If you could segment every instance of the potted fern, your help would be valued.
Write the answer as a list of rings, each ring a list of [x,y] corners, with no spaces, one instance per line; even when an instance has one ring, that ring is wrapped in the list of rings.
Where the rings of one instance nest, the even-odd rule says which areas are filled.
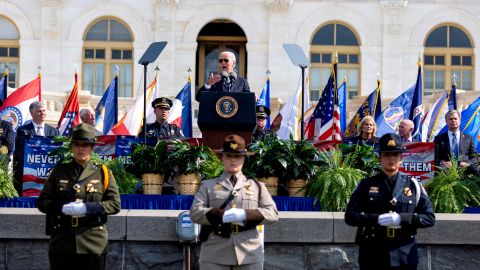
[[[355,157],[359,154],[354,152],[346,155],[344,159],[342,159],[343,155],[341,151],[337,149],[335,149],[328,152],[320,152],[320,158],[324,164],[320,166],[319,172],[310,182],[308,186],[308,195],[313,197],[320,202],[322,210],[329,211],[344,211],[347,205],[353,191],[361,179],[365,177],[366,173],[353,167],[355,161]]]
[[[170,146],[170,152],[167,161],[166,161],[169,165],[177,170],[177,172],[180,194],[185,195],[194,195],[199,188],[201,179],[207,179],[219,176],[222,172],[223,167],[221,162],[212,150],[206,146],[193,146],[185,142],[174,140]]]
[[[311,142],[307,140],[295,142],[291,139],[285,141],[286,144],[289,151],[287,158],[287,169],[285,174],[288,181],[288,191],[290,196],[297,197],[304,197],[306,192],[305,188],[309,180],[313,178],[318,168],[318,164],[319,152]]]
[[[130,154],[132,162],[131,166],[136,174],[141,175],[143,191],[144,194],[161,194],[161,191],[164,180],[164,176],[169,169],[169,167],[166,162],[168,157],[167,146],[167,142],[160,139],[155,146],[136,144],[132,145],[132,153]]]
[[[0,154],[0,198],[3,197],[10,198],[14,197],[18,197],[18,194],[13,184],[13,179],[12,174],[9,173],[7,156],[4,154]]]
[[[287,165],[287,158],[289,154],[289,149],[286,142],[273,137],[270,137],[263,141],[257,141],[249,145],[249,150],[256,154],[247,157],[243,171],[248,177],[255,178],[260,182],[264,182],[269,192],[272,196],[277,196],[279,177],[286,175]]]
[[[480,192],[478,188],[477,183],[479,177],[471,174],[466,174],[466,168],[459,167],[456,160],[452,160],[450,168],[444,168],[433,178],[429,180],[425,187],[429,192],[430,199],[435,212],[442,213],[462,213],[465,207],[472,206],[480,206]]]

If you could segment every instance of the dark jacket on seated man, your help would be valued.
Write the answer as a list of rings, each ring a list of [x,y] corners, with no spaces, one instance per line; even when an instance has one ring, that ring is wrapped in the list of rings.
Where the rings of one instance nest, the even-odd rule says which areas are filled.
[[[205,88],[205,85],[200,88],[197,92],[195,96],[195,101],[200,101],[200,94],[206,92],[251,92],[250,89],[249,85],[247,80],[241,77],[237,77],[234,82],[230,90],[228,88],[224,83],[223,81],[220,81],[214,84],[208,89]]]

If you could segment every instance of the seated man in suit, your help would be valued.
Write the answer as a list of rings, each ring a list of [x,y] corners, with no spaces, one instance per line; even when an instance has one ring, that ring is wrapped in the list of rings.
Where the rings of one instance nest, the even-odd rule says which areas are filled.
[[[29,123],[22,126],[18,127],[17,132],[17,136],[25,136],[29,135],[31,136],[35,135],[40,136],[58,136],[59,132],[57,128],[51,126],[45,123],[46,114],[45,109],[40,101],[35,101],[29,105],[29,110],[33,120]]]
[[[472,170],[477,163],[475,147],[471,136],[463,133],[459,129],[461,121],[460,118],[460,114],[455,110],[451,110],[446,113],[445,118],[448,128],[448,132],[443,133],[435,137],[434,141],[437,146],[437,164],[448,168],[452,165],[450,160],[452,157],[457,160],[460,167],[471,167]]]
[[[215,75],[211,74],[204,86],[201,87],[197,92],[195,96],[195,101],[200,101],[200,94],[203,92],[213,91],[224,92],[250,92],[250,88],[247,80],[241,77],[237,76],[236,71],[235,73],[236,58],[234,53],[227,51],[225,51],[220,54],[219,61],[219,68],[220,74]]]
[[[82,123],[86,123],[92,125],[93,127],[95,127],[95,113],[92,108],[88,107],[80,110],[80,118],[82,122]],[[94,131],[95,136],[100,136],[102,135],[102,131],[98,130],[99,129],[94,128]]]

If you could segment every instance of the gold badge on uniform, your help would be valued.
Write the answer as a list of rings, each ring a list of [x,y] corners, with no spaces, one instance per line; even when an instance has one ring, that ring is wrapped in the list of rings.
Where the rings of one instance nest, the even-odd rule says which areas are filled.
[[[387,146],[391,147],[395,147],[396,145],[395,141],[392,139],[390,139],[387,144]]]
[[[369,190],[369,193],[378,193],[379,191],[379,187],[377,186],[371,186]]]
[[[244,188],[249,191],[253,191],[251,190],[253,189],[251,185],[245,185]]]
[[[222,185],[218,184],[216,184],[214,188],[215,190],[219,190],[223,189]]]
[[[413,195],[411,189],[409,187],[405,187],[404,190],[404,194],[409,197]]]

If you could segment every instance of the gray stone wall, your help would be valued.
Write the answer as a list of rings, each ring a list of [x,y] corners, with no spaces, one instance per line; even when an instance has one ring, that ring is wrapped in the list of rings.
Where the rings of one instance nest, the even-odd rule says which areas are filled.
[[[265,242],[265,259],[264,268],[268,270],[327,269],[358,269],[357,260],[357,246],[353,243],[354,239],[355,229],[346,225],[343,221],[343,213],[319,212],[281,212],[279,223],[266,227]],[[110,245],[107,257],[107,269],[126,269],[130,270],[151,269],[184,269],[190,257],[191,269],[198,269],[199,245],[188,246],[178,242],[175,232],[175,217],[182,211],[146,210],[129,210],[108,218]],[[464,214],[457,215],[445,214],[437,214],[437,225],[432,228],[419,230],[420,256],[419,270],[442,269],[480,269],[480,215]],[[35,209],[0,208],[0,270],[48,269],[48,239],[44,234],[44,216]]]

